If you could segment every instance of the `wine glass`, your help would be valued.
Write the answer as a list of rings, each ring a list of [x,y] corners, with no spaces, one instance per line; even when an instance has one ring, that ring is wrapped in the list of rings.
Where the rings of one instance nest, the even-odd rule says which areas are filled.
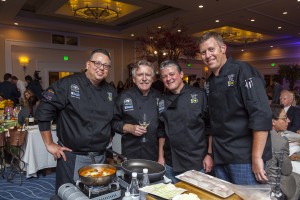
[[[142,115],[142,119],[139,120],[139,125],[140,125],[146,128],[150,125],[150,120],[148,119],[146,114],[145,113]],[[141,141],[142,142],[146,142],[146,139],[145,134],[147,133],[143,134]]]

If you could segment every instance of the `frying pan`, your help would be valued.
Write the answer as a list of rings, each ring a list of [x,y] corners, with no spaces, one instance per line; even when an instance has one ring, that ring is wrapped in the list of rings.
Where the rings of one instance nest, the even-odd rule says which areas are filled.
[[[135,172],[137,173],[138,178],[140,178],[141,179],[143,175],[143,169],[146,168],[148,169],[148,176],[151,183],[156,182],[161,180],[165,173],[165,167],[162,165],[154,161],[142,159],[128,159],[122,155],[112,150],[108,149],[106,150],[114,154],[115,154],[119,157],[124,160],[121,164],[121,166],[125,174],[131,177],[132,173]]]
[[[82,183],[88,186],[101,186],[106,185],[112,181],[114,177],[117,169],[113,166],[108,164],[90,164],[92,165],[85,166],[79,169],[78,172],[79,177]],[[86,170],[94,169],[100,171],[106,168],[107,169],[111,169],[115,170],[115,173],[114,173],[110,175],[100,177],[82,176],[81,173],[82,172]]]

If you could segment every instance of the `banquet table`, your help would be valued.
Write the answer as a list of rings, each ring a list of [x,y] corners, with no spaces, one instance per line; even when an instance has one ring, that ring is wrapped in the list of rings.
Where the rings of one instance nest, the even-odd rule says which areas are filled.
[[[38,171],[43,169],[56,167],[56,161],[53,156],[53,155],[48,152],[43,141],[41,134],[37,126],[34,126],[29,128],[28,132],[27,137],[23,146],[24,154],[22,158],[22,160],[25,164],[24,169],[26,172],[26,178],[35,177],[36,177]],[[56,135],[56,130],[52,130],[52,137],[54,142],[57,143],[58,139]]]
[[[300,136],[299,134],[288,131],[287,130],[285,135],[284,133],[285,138],[286,136],[290,142],[289,145],[290,152],[290,156],[295,153],[299,153],[300,151]],[[298,161],[292,161],[293,171],[294,172],[300,174],[300,162]]]

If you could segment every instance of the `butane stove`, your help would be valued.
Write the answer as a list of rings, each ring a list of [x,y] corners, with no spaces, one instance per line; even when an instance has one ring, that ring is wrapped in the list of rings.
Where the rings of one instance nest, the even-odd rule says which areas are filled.
[[[63,184],[58,190],[58,194],[61,199],[64,200],[89,200],[87,199],[96,200],[101,200],[116,199],[120,197],[121,197],[121,190],[118,182],[116,181],[110,183],[106,186],[87,186],[82,183],[83,182],[77,181],[76,186],[70,183]]]

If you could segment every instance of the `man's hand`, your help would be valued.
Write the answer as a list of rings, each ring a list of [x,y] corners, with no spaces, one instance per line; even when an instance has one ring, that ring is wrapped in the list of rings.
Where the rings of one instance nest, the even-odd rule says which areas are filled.
[[[140,136],[146,133],[147,131],[148,130],[144,127],[139,125],[125,124],[123,127],[123,132],[126,133],[130,133],[136,136]]]
[[[64,161],[66,161],[66,157],[64,151],[68,151],[71,152],[72,150],[66,147],[63,147],[57,144],[53,143],[52,143],[48,145],[46,145],[46,149],[47,147],[48,152],[52,154],[55,160],[59,159],[59,158],[63,157]]]
[[[256,159],[252,159],[252,170],[255,176],[256,180],[262,183],[266,183],[268,180],[267,175],[266,177],[266,173],[264,169],[264,163],[262,159],[263,158],[254,158]]]
[[[165,165],[165,161],[164,157],[159,157],[158,159],[158,163],[164,166]]]
[[[214,163],[212,157],[210,155],[206,155],[203,161],[203,166],[206,173],[211,172],[213,168]]]

